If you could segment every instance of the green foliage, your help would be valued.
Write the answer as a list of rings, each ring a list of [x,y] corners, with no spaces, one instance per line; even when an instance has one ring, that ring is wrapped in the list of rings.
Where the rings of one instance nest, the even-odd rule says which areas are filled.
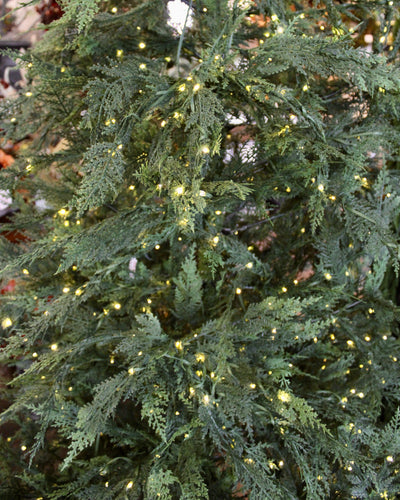
[[[11,193],[13,211],[1,227],[0,244],[1,293],[0,304],[1,362],[8,385],[0,385],[0,398],[8,403],[1,415],[0,498],[188,500],[246,498],[252,500],[397,498],[399,494],[400,432],[399,247],[399,2],[300,2],[204,0],[190,1],[193,21],[179,32],[168,21],[168,2],[157,0],[86,1],[64,0],[64,13],[32,51],[20,56],[29,82],[16,99],[1,102],[1,140],[20,143],[15,163],[0,172],[0,189]]]

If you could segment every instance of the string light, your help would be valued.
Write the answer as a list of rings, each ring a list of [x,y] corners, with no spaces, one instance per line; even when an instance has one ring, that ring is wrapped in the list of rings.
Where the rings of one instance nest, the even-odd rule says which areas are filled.
[[[126,489],[130,489],[132,488],[134,484],[133,481],[129,481],[131,482],[127,482],[129,483],[127,484]]]
[[[140,42],[139,44],[139,48],[142,49],[143,49],[147,46],[146,45],[144,42]]]
[[[242,292],[241,288],[238,287],[238,289],[237,287],[235,293],[238,295],[240,295]]]
[[[250,383],[249,385],[250,389],[255,389],[256,388],[256,384],[254,383]]]
[[[183,348],[183,346],[181,341],[176,341],[175,344],[174,343],[176,349],[178,350],[182,350]]]
[[[184,192],[184,187],[182,186],[180,186],[175,189],[175,194],[180,195],[182,195]]]
[[[6,318],[4,318],[1,323],[2,328],[5,329],[11,326],[12,324],[12,320],[8,317]]]
[[[213,239],[213,243],[216,245],[217,245],[219,241],[219,237],[217,236],[216,235]]]
[[[321,192],[325,191],[324,190],[324,185],[323,184],[319,184],[318,186],[318,190]]]
[[[203,353],[197,353],[196,356],[196,361],[199,362],[204,363],[205,361],[205,354]]]
[[[70,290],[70,288],[68,287],[64,287],[62,291],[64,292],[62,293],[66,293],[65,294],[69,292]]]
[[[122,57],[123,53],[123,50],[122,49],[118,49],[116,52],[116,56],[118,57]]]
[[[128,371],[129,375],[134,375],[135,373],[135,371],[133,367],[130,367]]]
[[[332,275],[329,273],[325,273],[325,275],[324,275],[326,280],[328,280],[328,281],[332,279]]]
[[[279,391],[278,394],[278,399],[281,401],[286,403],[290,401],[291,399],[291,398],[290,394],[284,391]]]
[[[52,344],[50,348],[51,348],[52,351],[56,351],[58,350],[58,346],[55,342],[54,344]]]
[[[204,154],[209,154],[210,152],[210,150],[208,146],[207,145],[203,145],[205,146],[202,146],[201,151]]]
[[[22,272],[24,275],[29,275],[29,271],[27,269],[23,269]]]
[[[253,264],[252,262],[248,262],[245,266],[246,268],[251,269],[253,268]]]
[[[193,91],[196,92],[200,89],[201,85],[198,83],[196,83],[193,88]]]
[[[178,87],[179,92],[184,92],[186,90],[186,86],[184,83],[182,84]]]
[[[117,7],[113,7],[111,10],[112,13],[117,13],[118,10]]]

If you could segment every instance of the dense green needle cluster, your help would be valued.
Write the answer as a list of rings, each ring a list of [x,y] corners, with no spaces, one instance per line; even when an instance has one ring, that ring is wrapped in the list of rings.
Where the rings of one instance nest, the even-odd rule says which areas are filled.
[[[26,67],[28,83],[17,98],[1,103],[1,139],[20,143],[19,156],[10,168],[0,170],[0,189],[13,195],[13,212],[0,237],[0,264],[3,286],[14,279],[16,289],[0,296],[1,363],[13,370],[13,380],[0,394],[11,406],[1,414],[1,425],[14,425],[12,435],[0,439],[0,498],[5,499],[69,499],[218,500],[240,498],[256,500],[396,499],[400,493],[400,361],[398,289],[400,204],[399,129],[400,99],[400,1],[189,0],[180,5],[185,14],[179,26],[170,21],[171,3],[165,0],[63,0],[64,17],[52,23],[42,41],[20,63]]]

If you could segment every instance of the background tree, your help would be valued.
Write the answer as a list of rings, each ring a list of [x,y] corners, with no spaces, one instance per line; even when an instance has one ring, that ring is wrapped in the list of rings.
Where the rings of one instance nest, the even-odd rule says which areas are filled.
[[[14,244],[2,236],[0,256],[4,284],[15,281],[1,299],[2,359],[15,375],[4,396],[11,404],[1,419],[14,425],[14,433],[1,441],[1,498],[89,499],[226,499],[241,496],[256,499],[396,498],[399,492],[400,438],[399,311],[396,302],[399,255],[399,138],[398,1],[319,2],[195,0],[186,3],[186,22],[174,25],[170,18],[172,3],[161,0],[67,1],[59,2],[64,13],[30,54],[21,57],[30,82],[17,99],[2,104],[2,138],[22,142],[16,161],[0,172],[0,188],[12,193],[15,211],[3,230],[19,235]]]

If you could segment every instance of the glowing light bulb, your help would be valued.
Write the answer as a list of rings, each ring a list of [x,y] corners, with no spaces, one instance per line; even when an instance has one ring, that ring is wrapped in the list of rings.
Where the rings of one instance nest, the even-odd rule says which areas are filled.
[[[201,362],[204,363],[206,358],[205,359],[205,354],[203,353],[197,353],[196,356],[196,360],[197,362]]]
[[[196,83],[193,88],[193,91],[196,92],[200,89],[201,85],[198,83]]]
[[[134,484],[133,481],[129,481],[131,482],[127,482],[129,483],[127,484],[126,489],[130,489],[132,488]]]
[[[330,280],[332,279],[332,275],[329,273],[325,273],[325,275],[324,275],[326,280]]]
[[[129,375],[134,375],[135,373],[135,371],[133,367],[130,367],[128,371]]]
[[[122,49],[118,49],[116,52],[116,56],[118,57],[122,57],[123,53],[123,50]]]
[[[235,293],[238,295],[240,295],[242,292],[241,288],[238,287],[238,289],[237,287]]]
[[[244,266],[249,269],[253,268],[253,263],[251,262],[249,262]]]
[[[58,349],[58,345],[55,343],[50,346],[50,347],[52,351],[57,351]]]
[[[176,341],[175,344],[174,343],[176,349],[178,350],[182,350],[183,348],[183,346],[181,341]]]
[[[184,187],[182,186],[180,186],[175,189],[175,194],[180,195],[182,195],[184,192]]]
[[[208,146],[206,145],[205,145],[201,148],[201,152],[204,154],[209,154],[210,152],[210,150]]]
[[[321,192],[325,191],[324,190],[324,185],[323,184],[319,184],[318,186],[318,190]]]
[[[284,391],[279,391],[278,394],[278,399],[283,402],[288,402],[292,399],[291,398],[290,394]]]
[[[213,239],[213,243],[216,244],[218,244],[219,240],[219,237],[217,236],[216,235]]]
[[[1,323],[2,328],[5,329],[11,326],[12,324],[12,320],[8,317],[6,318],[4,318]]]
[[[143,49],[147,46],[146,45],[144,42],[140,42],[139,44],[139,48],[142,49]]]
[[[250,383],[249,386],[251,390],[252,388],[252,390],[256,388],[256,384],[254,383]]]
[[[118,303],[114,303],[113,307],[117,310],[120,310],[121,308],[121,304],[117,302]]]
[[[139,66],[139,69],[143,70],[146,69],[146,64],[145,63],[141,63]]]

